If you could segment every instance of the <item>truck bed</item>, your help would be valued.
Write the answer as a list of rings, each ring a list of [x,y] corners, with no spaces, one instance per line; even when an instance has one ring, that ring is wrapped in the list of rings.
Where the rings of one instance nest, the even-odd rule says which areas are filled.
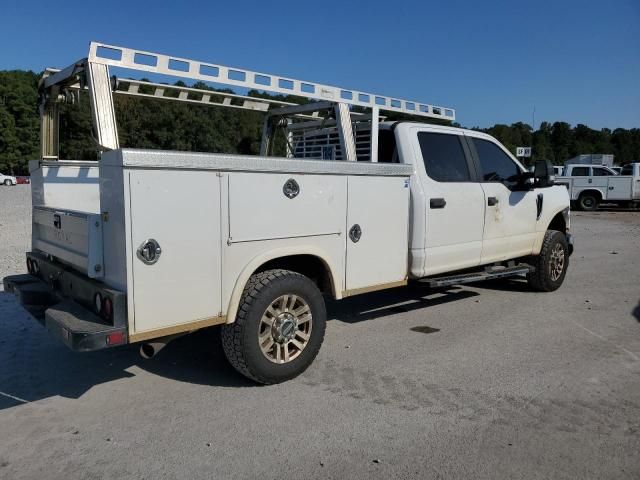
[[[129,339],[133,341],[146,339],[227,321],[227,308],[237,289],[257,267],[279,255],[314,255],[329,268],[331,291],[337,298],[407,283],[409,213],[409,179],[414,167],[390,163],[346,162],[212,154],[120,149],[105,153],[100,161],[99,184],[93,186],[100,197],[97,211],[78,211],[76,200],[68,196],[65,206],[57,199],[55,205],[37,204],[34,208],[34,250],[50,255],[76,271],[100,281],[107,287],[126,294]],[[148,265],[141,257],[141,248],[152,239],[161,247],[158,261]],[[55,168],[68,168],[59,162],[41,162],[37,167],[48,171],[43,177],[42,190],[48,190],[47,176],[55,178]],[[100,242],[90,234],[101,221]],[[377,262],[381,251],[385,253],[385,262]],[[58,218],[66,226],[57,229]]]

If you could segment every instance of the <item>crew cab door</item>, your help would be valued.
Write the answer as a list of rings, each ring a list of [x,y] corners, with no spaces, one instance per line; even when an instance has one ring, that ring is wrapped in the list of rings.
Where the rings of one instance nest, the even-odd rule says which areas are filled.
[[[544,201],[544,193],[543,189],[524,191],[518,188],[518,177],[523,171],[522,167],[514,161],[504,148],[489,137],[466,135],[467,141],[479,171],[480,183],[484,195],[485,211],[481,263],[485,264],[532,254],[536,233],[536,222]]]
[[[418,129],[414,130],[414,156],[417,160],[416,169],[424,194],[422,201],[426,203],[424,212],[426,217],[425,232],[425,275],[429,275],[476,266],[480,263],[485,207],[484,194],[480,185],[476,180],[472,161],[463,137],[455,132],[430,128],[422,130]]]

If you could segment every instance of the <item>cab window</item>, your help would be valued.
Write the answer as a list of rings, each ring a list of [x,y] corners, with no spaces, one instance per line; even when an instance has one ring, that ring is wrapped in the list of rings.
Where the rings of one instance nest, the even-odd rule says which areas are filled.
[[[439,182],[467,182],[471,180],[471,175],[460,137],[454,134],[446,134],[427,132],[419,132],[418,138],[421,151],[427,174],[432,179]]]
[[[394,131],[390,129],[382,129],[379,131],[378,148],[378,162],[383,163],[399,163],[399,162]]]
[[[478,155],[482,173],[482,182],[500,182],[509,187],[517,186],[521,171],[518,165],[499,147],[495,143],[477,138],[472,138]]]
[[[610,176],[615,174],[604,168],[598,167],[594,167],[592,168],[593,172],[593,176]]]
[[[590,168],[588,167],[574,167],[571,172],[572,177],[573,176],[590,176]]]
[[[622,169],[620,175],[633,175],[633,165],[629,164],[622,167]]]

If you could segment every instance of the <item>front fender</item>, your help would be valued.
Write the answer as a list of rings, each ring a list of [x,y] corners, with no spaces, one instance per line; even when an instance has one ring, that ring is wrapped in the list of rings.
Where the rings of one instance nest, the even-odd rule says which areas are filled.
[[[561,185],[557,185],[549,188],[541,189],[538,193],[543,193],[543,204],[542,211],[536,225],[536,236],[532,253],[537,256],[540,253],[545,234],[554,218],[558,215],[563,215],[568,233],[570,226],[570,201],[567,189]]]

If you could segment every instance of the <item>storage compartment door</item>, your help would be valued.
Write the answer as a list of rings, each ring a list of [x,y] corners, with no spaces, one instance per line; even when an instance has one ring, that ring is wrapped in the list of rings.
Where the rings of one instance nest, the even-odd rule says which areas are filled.
[[[624,177],[616,178],[616,176],[608,176],[609,185],[607,199],[612,200],[630,200],[632,195],[632,178],[628,177]]]
[[[194,321],[210,319],[220,314],[221,308],[220,179],[215,172],[187,171],[138,170],[129,172],[131,210],[130,214],[131,240],[130,262],[133,266],[133,292],[135,333],[150,331]],[[137,251],[144,243],[151,239],[156,241],[162,250],[155,263],[149,264],[142,260]]]
[[[382,177],[354,176],[348,178],[348,202],[346,248],[346,287],[347,291],[379,286],[407,279],[408,262],[409,179],[400,177]]]

